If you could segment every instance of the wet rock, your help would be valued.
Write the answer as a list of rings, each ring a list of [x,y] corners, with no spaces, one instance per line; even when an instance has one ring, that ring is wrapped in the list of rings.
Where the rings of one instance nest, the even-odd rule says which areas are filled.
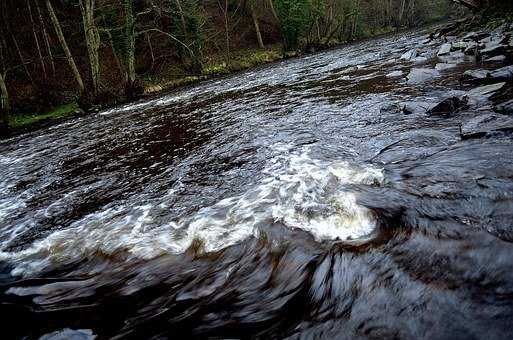
[[[485,45],[480,45],[475,42],[470,42],[467,47],[464,51],[464,54],[467,55],[476,55],[479,50],[485,47],[483,46]]]
[[[459,41],[452,44],[452,51],[454,51],[461,50],[461,51],[465,50],[469,47],[470,43],[468,42],[463,41]]]
[[[508,47],[507,45],[500,44],[495,42],[491,42],[487,44],[486,44],[484,49],[481,49],[480,52],[483,56],[488,57],[492,57],[505,54],[507,53]]]
[[[493,57],[492,57],[485,60],[487,62],[504,62],[506,60],[506,56],[502,55],[497,56]]]
[[[495,132],[513,132],[513,117],[510,117],[493,113],[489,113],[473,118],[468,121],[463,123],[461,127],[461,135],[462,139],[479,138],[484,137],[489,134]]]
[[[428,58],[424,57],[418,57],[411,60],[414,64],[422,64],[427,62],[428,60]]]
[[[495,111],[502,114],[511,115],[513,114],[513,100],[510,100],[510,101],[496,105],[494,108]]]
[[[390,104],[386,104],[380,108],[380,113],[388,113],[393,114],[402,112],[402,106],[396,103],[388,103]]]
[[[414,114],[424,114],[429,110],[431,109],[432,105],[431,103],[419,101],[417,102],[411,102],[403,104],[402,108],[402,112],[407,115]]]
[[[437,55],[440,56],[446,55],[450,53],[451,51],[452,44],[448,43],[446,43],[441,46]]]
[[[440,72],[434,69],[422,68],[413,68],[410,72],[407,77],[408,79],[408,84],[416,84],[425,82],[432,79],[440,77]]]
[[[466,99],[461,99],[457,97],[451,97],[444,100],[432,108],[427,111],[428,114],[433,116],[440,115],[449,115],[457,112],[466,106]]]
[[[480,97],[491,98],[501,93],[506,87],[506,83],[504,82],[503,82],[495,84],[487,85],[476,88],[473,89],[468,92],[468,96],[471,97]]]
[[[436,63],[435,69],[440,72],[450,69],[454,68],[458,65],[450,63],[438,63],[437,65]]]
[[[75,116],[81,116],[86,115],[86,113],[83,109],[79,108],[77,109],[73,112],[74,117]]]
[[[513,79],[513,66],[508,66],[501,68],[491,72],[490,77],[496,81],[512,81]]]
[[[43,335],[39,340],[91,340],[96,338],[92,331],[87,329],[73,330],[74,329],[65,328],[65,329],[51,333]]]
[[[465,54],[462,52],[451,52],[450,54],[442,56],[439,56],[439,59],[445,63],[450,63],[457,64],[465,62],[465,58],[466,58]]]
[[[461,77],[461,80],[465,82],[473,82],[475,83],[486,82],[487,80],[490,76],[489,71],[481,69],[477,69],[475,70],[469,70],[465,71]]]
[[[418,55],[418,53],[416,49],[413,49],[403,54],[400,58],[400,59],[409,61],[417,57]]]
[[[386,77],[389,78],[397,78],[403,76],[403,71],[397,70],[399,71],[394,71],[387,74]]]

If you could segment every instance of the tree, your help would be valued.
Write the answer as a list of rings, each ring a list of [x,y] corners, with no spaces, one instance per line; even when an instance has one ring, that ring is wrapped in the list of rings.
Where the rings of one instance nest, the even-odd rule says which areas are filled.
[[[78,86],[80,96],[82,96],[85,89],[83,81],[80,73],[72,55],[70,51],[62,30],[60,23],[56,15],[50,0],[45,0],[48,12],[49,12],[50,18],[53,25],[61,46],[66,56],[66,59],[72,71]]]
[[[100,82],[100,64],[99,57],[100,37],[98,28],[95,22],[95,0],[79,0],[79,4],[82,16],[83,25],[88,55],[90,70],[91,74],[92,92],[94,97],[98,97]]]
[[[258,44],[261,49],[265,48],[262,37],[260,29],[259,21],[256,8],[256,0],[249,0],[248,3],[249,10],[251,14],[252,19],[255,30],[256,35]]]

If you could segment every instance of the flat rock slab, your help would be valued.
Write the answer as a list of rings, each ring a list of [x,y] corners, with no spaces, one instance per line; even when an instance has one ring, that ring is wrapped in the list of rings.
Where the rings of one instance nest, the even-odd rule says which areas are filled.
[[[494,79],[494,80],[503,81],[509,81],[513,80],[513,66],[507,66],[502,68],[501,68],[494,71],[490,72],[490,77]]]
[[[487,62],[504,62],[506,60],[506,56],[502,55],[497,55],[499,56],[492,57],[485,60]]]
[[[469,70],[465,71],[461,77],[461,80],[465,82],[472,83],[484,83],[488,81],[490,76],[490,71],[481,69],[478,69],[474,70]]]
[[[440,72],[447,70],[452,69],[456,67],[457,67],[457,65],[452,63],[438,63],[437,65],[436,63],[435,69]]]
[[[402,72],[404,71],[397,70],[399,71],[394,71],[387,74],[386,77],[389,78],[395,78],[402,77],[404,73]]]
[[[465,122],[461,126],[461,136],[463,139],[478,138],[483,137],[490,133],[497,132],[513,132],[513,117],[511,117],[493,113],[489,113],[471,119]]]
[[[413,59],[417,57],[418,55],[418,53],[416,49],[413,49],[403,54],[400,58],[400,59],[404,60],[408,60],[408,61]]]
[[[487,85],[479,87],[473,89],[468,92],[468,96],[473,97],[483,97],[490,98],[504,90],[506,87],[506,83],[504,82],[503,82],[495,84]]]
[[[417,84],[425,82],[435,78],[439,78],[441,76],[439,72],[440,71],[434,70],[436,69],[418,68],[413,68],[410,72],[407,77],[408,79],[408,84]]]
[[[440,56],[446,55],[450,53],[452,48],[452,44],[450,43],[446,43],[441,46],[437,55]]]

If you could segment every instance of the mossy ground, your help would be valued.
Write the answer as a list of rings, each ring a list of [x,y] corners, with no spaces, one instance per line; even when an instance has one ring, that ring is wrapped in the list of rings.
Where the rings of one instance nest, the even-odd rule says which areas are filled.
[[[163,90],[167,90],[195,83],[199,81],[209,79],[217,76],[230,74],[283,59],[282,46],[277,44],[266,47],[266,49],[257,49],[251,48],[238,50],[232,53],[228,56],[222,54],[211,56],[206,60],[202,73],[195,75],[189,75],[182,69],[174,68],[170,68],[159,77],[155,77],[149,76],[144,79],[146,93],[158,92]]]
[[[38,113],[15,115],[11,115],[9,124],[12,129],[21,129],[40,122],[54,120],[72,116],[78,108],[78,104],[74,102],[60,106],[59,106],[50,111],[43,113]]]

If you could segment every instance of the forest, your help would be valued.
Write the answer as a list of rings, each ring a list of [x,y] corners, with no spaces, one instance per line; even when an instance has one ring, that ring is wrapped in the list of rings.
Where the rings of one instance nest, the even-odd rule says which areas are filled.
[[[380,0],[6,0],[1,2],[0,51],[1,126],[5,134],[9,125],[14,128],[36,122],[50,116],[62,116],[81,109],[89,111],[101,106],[115,104],[147,94],[185,85],[214,76],[234,72],[301,53],[314,51],[347,42],[445,19],[461,13],[452,1]]]

